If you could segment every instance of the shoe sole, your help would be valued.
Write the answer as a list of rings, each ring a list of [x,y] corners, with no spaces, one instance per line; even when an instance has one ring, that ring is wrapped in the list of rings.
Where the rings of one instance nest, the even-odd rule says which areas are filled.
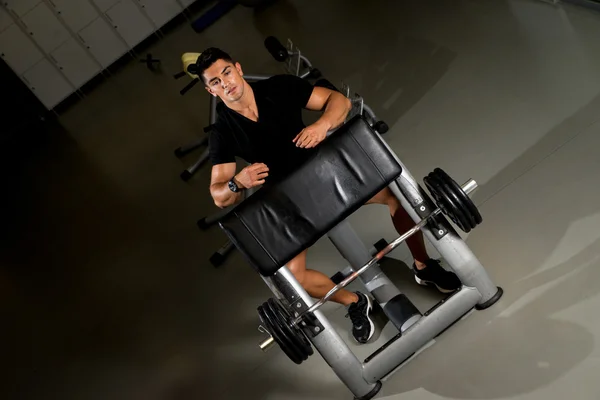
[[[415,276],[415,279],[418,284],[424,286],[435,286],[439,292],[446,294],[452,293],[457,290],[455,289],[445,289],[436,284],[435,282],[431,281],[423,280]]]
[[[363,342],[358,341],[354,335],[352,335],[355,341],[359,344],[364,344],[368,342],[372,337],[374,334],[375,327],[374,324],[369,315],[373,307],[372,306],[372,301],[370,297],[366,295],[365,296],[367,299],[368,307],[367,305],[366,317],[369,322],[370,326],[370,333],[367,339]]]

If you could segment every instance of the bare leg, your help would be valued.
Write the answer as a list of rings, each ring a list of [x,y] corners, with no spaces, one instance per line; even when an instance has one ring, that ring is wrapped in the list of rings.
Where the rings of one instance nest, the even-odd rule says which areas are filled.
[[[385,188],[366,203],[369,204],[381,204],[389,207],[394,227],[399,235],[403,234],[415,225],[415,223],[402,206],[397,198],[393,194],[389,188]],[[415,261],[416,269],[422,269],[427,266],[423,263],[430,258],[426,250],[423,234],[418,232],[406,240],[407,245]]]
[[[307,250],[304,250],[286,265],[292,273],[309,295],[314,298],[323,298],[335,285],[328,276],[318,271],[306,269],[306,258]],[[354,293],[341,288],[330,300],[347,306],[358,301],[358,296]]]

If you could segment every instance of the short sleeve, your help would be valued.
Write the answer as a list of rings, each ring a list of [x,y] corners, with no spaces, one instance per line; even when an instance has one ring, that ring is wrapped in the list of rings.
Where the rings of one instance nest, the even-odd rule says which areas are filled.
[[[292,102],[294,106],[305,108],[313,92],[313,85],[306,80],[294,75],[287,74],[285,75],[279,75],[272,78],[272,83],[281,94],[285,100]]]
[[[215,165],[236,162],[235,154],[233,149],[228,142],[227,137],[225,133],[220,131],[214,126],[210,129],[209,138],[209,158],[212,164]]]

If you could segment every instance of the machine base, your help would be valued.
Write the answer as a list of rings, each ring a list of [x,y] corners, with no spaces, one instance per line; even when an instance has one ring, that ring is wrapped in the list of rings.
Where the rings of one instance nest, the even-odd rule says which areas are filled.
[[[502,297],[503,293],[503,289],[500,287],[498,287],[498,290],[496,294],[486,302],[485,303],[476,305],[475,308],[477,310],[483,310],[488,308],[494,304]]]
[[[371,392],[364,396],[359,398],[357,397],[353,398],[356,400],[368,400],[372,399],[378,394],[382,387],[382,385],[381,381],[378,381],[376,385]]]

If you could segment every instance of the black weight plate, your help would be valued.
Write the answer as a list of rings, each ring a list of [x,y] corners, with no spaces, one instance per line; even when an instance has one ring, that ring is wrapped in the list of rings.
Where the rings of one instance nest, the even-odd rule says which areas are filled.
[[[448,181],[442,176],[438,175],[439,180],[441,183],[441,188],[445,195],[455,206],[461,213],[464,217],[463,224],[466,229],[462,229],[466,232],[468,232],[476,226],[475,219],[468,208],[468,206],[464,204],[456,191],[456,188],[452,184],[452,182]],[[457,188],[462,191],[461,187]]]
[[[424,178],[424,183],[425,183],[433,198],[435,203],[439,207],[443,214],[448,216],[453,219],[449,214],[450,214],[446,204],[444,202],[437,188],[437,184],[433,177],[432,178],[431,174]]]
[[[444,181],[437,177],[437,181],[439,184],[439,189],[443,199],[450,206],[446,206],[451,209],[452,216],[454,217],[453,219],[460,229],[465,232],[469,232],[472,228],[472,221],[465,209],[463,209],[460,203],[457,198],[454,194],[445,183]]]
[[[284,352],[295,364],[302,364],[302,357],[282,333],[281,328],[277,322],[276,317],[270,309],[269,303],[264,303],[262,307],[259,308],[259,316],[261,320],[266,326],[267,329]]]
[[[280,304],[273,299],[270,299],[258,308],[259,317],[280,347],[289,358],[297,364],[300,364],[314,353],[311,344],[305,336],[303,332],[289,323],[291,319]]]
[[[282,327],[285,327],[284,331],[287,337],[294,345],[302,355],[305,361],[313,352],[312,346],[302,331],[290,323],[291,319],[289,315],[281,305],[273,299],[269,299],[268,301],[271,305],[273,309],[277,309],[277,314]]]
[[[437,171],[438,175],[442,176],[449,185],[453,187],[453,192],[459,197],[459,201],[464,205],[464,209],[468,210],[472,217],[474,221],[475,225],[473,225],[473,228],[482,223],[483,219],[477,207],[467,193],[465,193],[461,186],[449,176],[446,172],[439,168],[437,168],[433,171]]]
[[[266,311],[260,318],[265,318],[264,322],[267,328],[284,353],[287,355],[290,360],[297,364],[302,364],[302,357],[293,346],[285,336],[276,321],[274,320],[275,316],[268,311]]]
[[[289,351],[294,353],[296,359],[295,363],[299,364],[306,359],[305,353],[302,347],[298,346],[298,340],[294,331],[290,329],[290,327],[285,318],[285,316],[282,312],[281,308],[275,303],[273,299],[269,299],[268,303],[272,314],[275,321],[279,329],[279,333],[289,348]]]
[[[436,203],[441,210],[446,215],[461,229],[466,232],[470,231],[470,222],[461,210],[445,192],[443,182],[435,172],[432,172],[423,180],[434,198]]]

